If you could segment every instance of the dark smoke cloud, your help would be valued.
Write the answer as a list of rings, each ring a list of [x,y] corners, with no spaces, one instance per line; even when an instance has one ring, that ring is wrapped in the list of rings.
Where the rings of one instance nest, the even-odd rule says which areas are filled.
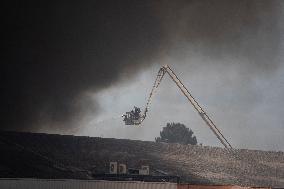
[[[105,3],[94,1],[85,1],[77,4],[57,2],[53,3],[47,3],[35,1],[19,1],[19,2],[8,5],[5,17],[5,26],[7,34],[5,42],[7,52],[1,64],[1,129],[26,130],[33,129],[44,122],[58,123],[69,125],[80,118],[88,111],[94,111],[99,108],[88,97],[87,92],[95,92],[116,82],[122,72],[129,77],[137,71],[142,65],[147,65],[160,41],[159,24],[155,19],[149,3],[143,4],[138,2],[126,1],[122,2],[116,1]]]
[[[76,125],[85,114],[94,113],[99,110],[98,105],[89,97],[89,93],[94,93],[115,83],[123,76],[131,77],[135,73],[153,62],[157,56],[166,54],[175,57],[183,56],[188,53],[184,48],[188,45],[194,47],[193,51],[197,52],[202,56],[208,56],[218,60],[222,56],[229,55],[248,59],[250,64],[245,66],[249,68],[274,69],[278,68],[279,38],[280,33],[278,15],[280,10],[278,1],[245,1],[111,1],[106,2],[92,1],[86,1],[76,4],[58,2],[54,3],[32,2],[20,2],[7,5],[4,24],[7,33],[5,37],[6,53],[2,62],[1,77],[1,129],[18,130],[35,130],[38,125],[49,123],[56,125]]]
[[[157,10],[160,14],[160,18],[164,28],[167,32],[167,37],[171,39],[168,43],[168,47],[163,51],[170,56],[180,58],[189,54],[188,45],[194,56],[201,56],[208,57],[214,60],[219,60],[223,65],[222,58],[229,57],[232,59],[246,59],[241,66],[245,69],[258,73],[259,71],[272,72],[277,69],[280,64],[279,55],[281,53],[280,44],[281,33],[283,35],[283,14],[283,4],[281,1],[233,0],[230,1],[223,0],[219,1],[171,1],[167,4],[160,6]]]

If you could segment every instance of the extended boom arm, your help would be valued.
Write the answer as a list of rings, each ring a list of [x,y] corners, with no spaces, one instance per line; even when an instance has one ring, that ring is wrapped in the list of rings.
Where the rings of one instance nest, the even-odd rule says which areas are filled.
[[[165,74],[166,73],[167,73],[186,97],[196,110],[215,135],[224,146],[226,148],[232,148],[231,144],[230,144],[221,132],[210,118],[187,89],[176,75],[168,65],[165,65],[160,68],[155,81],[151,91],[144,111],[142,115],[140,115],[140,109],[136,107],[135,106],[135,111],[127,112],[124,116],[124,120],[126,124],[131,125],[138,125],[142,123],[146,117],[152,98],[163,78]]]

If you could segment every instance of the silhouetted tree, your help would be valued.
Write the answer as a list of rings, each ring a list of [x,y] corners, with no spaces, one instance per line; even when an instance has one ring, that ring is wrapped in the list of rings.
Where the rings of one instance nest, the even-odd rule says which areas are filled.
[[[155,138],[155,141],[158,142],[174,143],[187,144],[197,145],[197,140],[195,136],[193,136],[193,131],[185,126],[184,124],[178,123],[167,123],[166,127],[163,127],[163,129],[160,133],[160,137]]]

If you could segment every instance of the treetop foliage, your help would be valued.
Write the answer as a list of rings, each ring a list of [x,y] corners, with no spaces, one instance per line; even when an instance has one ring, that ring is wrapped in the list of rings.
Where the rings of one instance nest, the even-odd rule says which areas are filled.
[[[157,142],[176,143],[185,144],[189,144],[196,145],[197,143],[197,141],[196,136],[193,136],[193,131],[185,126],[184,124],[178,123],[167,123],[166,127],[163,127],[163,129],[160,133],[160,137],[155,138],[156,143]]]

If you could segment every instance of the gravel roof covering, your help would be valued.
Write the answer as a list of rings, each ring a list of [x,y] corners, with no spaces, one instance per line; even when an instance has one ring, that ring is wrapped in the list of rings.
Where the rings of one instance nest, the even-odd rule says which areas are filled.
[[[56,178],[91,179],[93,174],[108,173],[108,166],[110,161],[117,161],[122,163],[126,163],[128,167],[138,168],[142,165],[149,165],[152,173],[154,174],[154,170],[160,170],[171,175],[180,175],[181,181],[196,184],[228,184],[246,186],[259,186],[284,187],[284,153],[280,152],[238,149],[230,150],[214,147],[173,144],[159,143],[144,141],[77,136],[65,135],[43,134],[11,132],[0,131],[0,147],[1,151],[0,162],[0,177],[5,178]]]

